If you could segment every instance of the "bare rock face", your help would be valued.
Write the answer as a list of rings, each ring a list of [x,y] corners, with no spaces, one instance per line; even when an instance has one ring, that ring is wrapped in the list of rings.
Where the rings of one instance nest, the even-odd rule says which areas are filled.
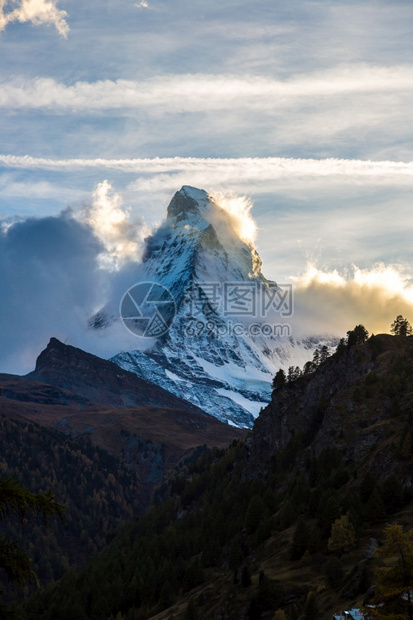
[[[180,191],[176,192],[169,205],[167,211],[167,218],[178,218],[178,220],[187,218],[189,214],[200,215],[201,204],[206,204],[209,199],[208,194],[203,190],[198,190],[184,186]]]
[[[159,406],[175,408],[203,413],[203,411],[186,401],[175,396],[158,386],[132,373],[122,369],[112,362],[103,359],[74,347],[67,345],[52,337],[47,347],[37,358],[35,370],[24,377],[33,381],[38,381],[71,391],[89,401],[96,402],[120,408],[126,408],[144,406]]]

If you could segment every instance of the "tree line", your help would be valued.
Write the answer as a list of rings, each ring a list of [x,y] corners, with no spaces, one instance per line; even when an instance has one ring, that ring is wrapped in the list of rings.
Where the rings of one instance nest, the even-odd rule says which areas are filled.
[[[353,330],[348,330],[346,338],[341,338],[333,354],[326,344],[314,351],[312,360],[307,361],[304,365],[302,369],[298,366],[290,366],[286,372],[282,368],[278,370],[272,381],[272,386],[273,390],[279,389],[285,385],[292,383],[301,377],[314,373],[318,367],[325,363],[335,352],[338,357],[346,350],[356,345],[362,344],[368,340],[369,336],[368,330],[361,324],[355,326]],[[409,321],[399,314],[390,326],[390,333],[395,336],[401,336],[403,337],[412,335],[413,329]]]

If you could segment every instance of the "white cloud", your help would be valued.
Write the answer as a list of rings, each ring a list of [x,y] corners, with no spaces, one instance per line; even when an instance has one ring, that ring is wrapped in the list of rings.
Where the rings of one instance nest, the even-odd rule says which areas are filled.
[[[247,108],[249,112],[287,110],[311,103],[322,108],[326,107],[326,100],[353,97],[351,113],[354,113],[354,102],[367,116],[369,112],[365,97],[372,101],[380,95],[404,97],[410,96],[413,89],[413,69],[410,65],[386,67],[357,64],[312,73],[294,75],[287,79],[248,75],[243,76],[202,74],[164,75],[142,81],[122,80],[104,80],[93,82],[78,81],[72,85],[67,85],[51,78],[17,79],[2,82],[0,97],[0,106],[7,108],[59,108],[80,111],[143,107],[150,111],[189,112]],[[363,95],[362,102],[356,99]],[[348,98],[345,102],[348,107]]]
[[[17,179],[24,178],[30,196],[29,184],[42,176],[38,171],[44,169],[49,181],[54,180],[56,203],[63,208],[69,200],[78,204],[79,198],[71,193],[74,178],[85,196],[92,184],[108,178],[120,188],[127,204],[152,227],[164,218],[167,205],[174,193],[184,184],[205,189],[213,196],[234,194],[251,198],[254,202],[253,214],[259,230],[257,245],[264,263],[264,274],[273,279],[283,279],[301,271],[307,258],[318,257],[328,268],[347,265],[353,261],[363,268],[381,260],[391,263],[402,261],[413,262],[413,254],[408,223],[411,219],[411,194],[413,187],[413,162],[372,161],[332,159],[252,158],[193,158],[91,159],[55,160],[1,155],[0,164],[14,174],[3,174],[7,181],[0,193],[5,207],[9,196],[13,198]],[[18,213],[32,213],[32,202],[28,198]]]
[[[143,250],[144,242],[150,231],[141,218],[131,218],[131,208],[123,207],[121,194],[115,192],[110,184],[106,180],[97,185],[93,194],[93,203],[74,216],[89,226],[106,250],[99,254],[99,264],[106,269],[120,269],[127,261],[139,262]]]
[[[67,12],[56,7],[58,0],[20,0],[19,6],[11,11],[10,7],[11,3],[10,0],[0,0],[0,32],[4,30],[8,24],[15,22],[25,23],[30,22],[35,25],[54,25],[61,36],[67,38],[69,27],[66,21]],[[12,0],[13,4],[17,4],[15,0]]]
[[[0,77],[0,107],[6,111],[2,122],[11,146],[21,141],[20,126],[29,128],[23,143],[30,145],[33,141],[32,135],[41,140],[50,139],[51,145],[46,152],[94,155],[113,157],[137,153],[172,155],[176,154],[257,155],[287,154],[313,156],[341,155],[375,159],[412,159],[413,133],[411,119],[411,103],[413,96],[413,64],[386,66],[355,64],[301,74],[264,76],[217,74],[166,74],[138,81],[129,79],[65,82],[50,78]],[[51,124],[56,128],[54,136],[48,136]],[[10,127],[9,116],[19,120]],[[63,152],[61,141],[57,141],[57,135],[63,136]]]
[[[0,336],[0,368],[7,372],[23,372],[31,369],[35,357],[53,335],[97,354],[110,355],[122,349],[135,348],[136,341],[125,341],[125,335],[116,329],[103,335],[86,331],[87,320],[108,301],[120,299],[124,291],[136,281],[139,259],[147,231],[140,214],[136,217],[124,204],[121,195],[114,191],[109,182],[105,181],[96,186],[91,203],[76,212],[68,209],[57,216],[0,223],[0,261],[4,268],[0,274],[0,284],[4,294],[0,308],[0,322],[8,327]],[[340,335],[362,322],[371,333],[386,332],[397,314],[403,314],[413,323],[413,279],[409,268],[387,262],[368,268],[354,267],[346,271],[322,268],[310,263],[302,275],[294,278],[295,311],[291,323],[295,337],[325,333]],[[284,226],[283,218],[292,216],[292,207],[272,215],[273,228],[263,232],[269,234],[271,255],[279,256],[291,254],[291,241],[298,232],[311,236],[322,233],[336,245],[351,233],[358,234],[369,227],[356,218],[357,210],[355,206],[346,231],[334,216],[322,230],[322,213],[295,214],[303,227],[299,232],[292,221]],[[255,224],[250,215],[251,202],[244,197],[211,193],[216,200],[236,216],[240,224],[248,226],[245,236],[250,236],[251,228]],[[369,243],[383,251],[378,242],[374,216],[389,233],[396,210],[389,209],[389,222],[381,222],[382,213],[375,210],[362,214],[371,225],[367,232],[373,236]],[[264,269],[266,276],[279,280],[282,261],[274,258],[273,270]],[[404,218],[398,225],[406,229]],[[285,241],[290,247],[279,247]],[[148,159],[148,167],[155,165]]]
[[[303,275],[294,279],[295,312],[293,321],[296,332],[301,334],[322,333],[343,334],[361,322],[372,333],[388,333],[392,322],[399,313],[413,322],[413,281],[412,276],[403,265],[386,265],[381,263],[367,269],[361,269],[355,266],[347,273],[340,273],[336,270],[331,271],[320,269],[313,264],[309,263]]]
[[[183,184],[188,184],[188,175],[206,180],[219,176],[223,183],[239,180],[243,180],[247,183],[257,181],[264,181],[294,177],[336,177],[350,182],[361,178],[364,184],[370,180],[375,183],[402,183],[410,184],[413,180],[413,162],[355,160],[331,158],[323,159],[301,159],[274,157],[262,158],[257,157],[225,158],[200,158],[190,157],[118,159],[69,159],[57,160],[27,156],[0,155],[0,164],[9,168],[55,170],[77,170],[86,168],[111,169],[123,172],[135,172],[144,175],[154,175],[154,179],[150,178],[137,181],[136,189],[154,189],[175,188],[183,177]]]
[[[145,0],[141,0],[140,2],[135,4],[136,7],[140,9],[143,8],[148,8],[148,2]]]
[[[245,196],[238,196],[232,192],[214,192],[213,197],[219,205],[229,213],[231,214],[235,223],[234,229],[241,239],[254,243],[257,233],[257,226],[251,214],[251,210],[253,206],[252,200]]]

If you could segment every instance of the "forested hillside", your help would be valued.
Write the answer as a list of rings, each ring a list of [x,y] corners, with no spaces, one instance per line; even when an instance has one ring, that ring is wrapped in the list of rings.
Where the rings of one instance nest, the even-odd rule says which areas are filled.
[[[245,436],[242,431],[223,424],[212,416],[125,371],[120,371],[116,365],[52,339],[47,348],[38,358],[36,372],[24,377],[0,374],[0,475],[6,483],[13,475],[16,482],[36,494],[51,490],[58,502],[66,505],[65,522],[51,519],[48,531],[40,517],[31,522],[19,516],[19,510],[13,519],[8,512],[15,513],[13,501],[10,505],[5,497],[0,496],[0,567],[8,567],[14,563],[8,555],[16,550],[8,544],[22,544],[33,561],[33,568],[41,585],[60,578],[68,569],[82,566],[110,541],[120,525],[143,513],[148,508],[155,485],[159,484],[179,462],[193,460],[209,446],[227,446],[233,438]],[[2,570],[0,580],[7,601],[21,595],[12,584],[8,583]],[[24,590],[25,595],[35,590],[35,578]],[[50,383],[44,383],[36,373],[46,376]],[[156,403],[137,407],[139,403]]]
[[[32,423],[10,419],[1,414],[0,419],[0,472],[3,477],[15,476],[26,487],[36,493],[50,489],[66,507],[63,524],[58,518],[50,521],[50,530],[46,529],[41,521],[21,526],[18,520],[2,528],[3,533],[9,535],[11,540],[23,540],[23,544],[34,561],[34,569],[42,584],[58,579],[71,566],[81,566],[85,560],[104,547],[111,540],[119,524],[138,515],[141,508],[141,486],[135,473],[123,463],[91,443],[88,438],[74,440],[57,431]]]
[[[48,620],[54,618],[102,619],[187,618],[217,619],[272,618],[279,609],[278,618],[330,618],[334,610],[363,604],[375,579],[374,549],[383,542],[386,523],[396,521],[410,529],[413,523],[412,484],[413,339],[408,337],[375,336],[360,344],[341,346],[334,355],[325,359],[314,371],[275,390],[272,403],[263,411],[247,441],[237,441],[221,455],[217,450],[202,454],[195,464],[184,467],[172,483],[161,491],[169,498],[127,528],[83,572],[66,575],[59,584],[36,596],[23,613],[24,618]]]

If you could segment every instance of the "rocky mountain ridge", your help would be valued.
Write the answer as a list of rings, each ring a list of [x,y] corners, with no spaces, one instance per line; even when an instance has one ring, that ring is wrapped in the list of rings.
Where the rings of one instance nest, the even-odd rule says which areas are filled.
[[[4,374],[0,375],[0,413],[7,418],[32,422],[57,430],[73,438],[86,439],[120,460],[137,474],[143,490],[140,500],[142,509],[147,504],[155,484],[160,482],[166,473],[200,446],[227,446],[235,437],[242,436],[242,432],[223,424],[192,404],[179,398],[154,384],[122,369],[113,363],[51,338],[45,350],[37,358],[35,370],[23,377]]]
[[[179,398],[147,380],[140,378],[135,374],[121,369],[114,363],[61,342],[55,338],[51,338],[46,348],[37,358],[35,370],[25,375],[25,380],[40,381],[60,388],[69,390],[87,401],[96,402],[114,407],[127,408],[142,406],[154,406],[173,407],[196,412],[205,415],[201,409],[186,401]]]

